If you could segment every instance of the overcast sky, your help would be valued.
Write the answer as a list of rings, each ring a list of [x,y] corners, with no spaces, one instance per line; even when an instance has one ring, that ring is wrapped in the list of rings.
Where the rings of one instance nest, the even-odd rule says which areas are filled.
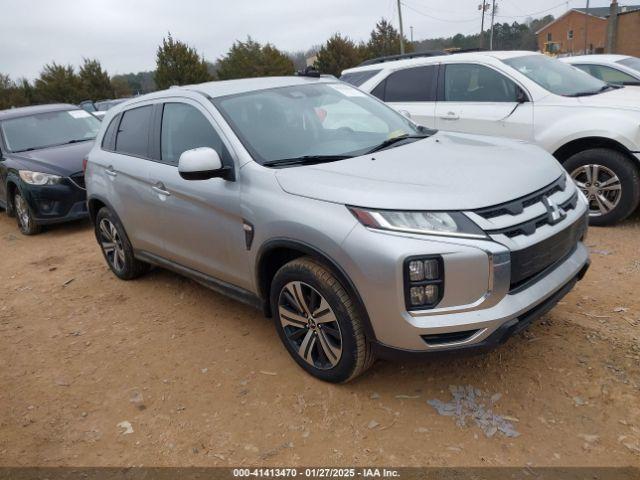
[[[398,27],[396,0],[2,0],[0,20],[0,71],[16,79],[20,77],[35,78],[44,64],[53,61],[77,66],[84,58],[98,58],[111,75],[154,69],[156,48],[168,31],[176,38],[191,44],[208,60],[213,61],[225,53],[236,39],[244,39],[248,35],[261,42],[270,42],[280,49],[291,51],[302,50],[324,42],[332,33],[339,32],[357,40],[366,39],[376,22],[382,17],[390,19]],[[404,0],[403,14],[406,36],[410,36],[409,26],[413,26],[415,40],[461,33],[478,33],[480,26],[479,0]],[[499,0],[499,22],[524,21],[527,16],[560,15],[570,7],[584,7],[585,0],[562,1],[558,0]],[[608,0],[591,0],[591,6],[607,6]],[[621,5],[640,2],[620,1]]]

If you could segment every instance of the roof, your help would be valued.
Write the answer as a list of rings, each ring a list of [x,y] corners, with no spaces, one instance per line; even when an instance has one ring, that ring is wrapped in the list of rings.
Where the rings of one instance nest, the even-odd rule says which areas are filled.
[[[604,7],[593,7],[588,9],[588,13],[591,15],[603,18],[609,17],[610,7],[608,6]],[[618,5],[618,13],[621,13],[640,9],[640,5]],[[571,10],[576,10],[582,13],[587,13],[587,8],[575,8]]]
[[[220,81],[215,81],[198,84],[179,87],[172,87],[171,90],[175,90],[186,89],[203,93],[211,97],[218,97],[274,88],[290,86],[322,83],[333,82],[337,80],[335,77],[327,77],[284,76],[280,77],[262,77]]]
[[[583,8],[572,8],[557,18],[542,27],[534,33],[538,34],[545,30],[550,26],[554,24],[572,12],[577,12],[582,14],[586,14],[604,20],[609,16],[610,7],[590,7],[589,9]],[[627,13],[631,11],[640,10],[640,5],[618,5],[618,13]]]
[[[78,106],[70,104],[48,104],[44,105],[37,105],[25,107],[22,107],[4,110],[0,110],[0,120],[4,120],[14,118],[55,111],[61,111],[75,109],[76,110],[80,108]]]
[[[571,63],[589,62],[600,63],[613,63],[630,57],[626,55],[610,54],[594,54],[590,55],[579,55],[575,56],[563,57],[562,60]]]
[[[438,63],[444,61],[451,63],[461,60],[472,60],[484,57],[488,57],[501,60],[528,55],[538,55],[538,53],[531,51],[526,50],[522,51],[484,51],[457,53],[453,55],[448,54],[443,56],[425,57],[416,58],[385,62],[382,64],[376,64],[356,67],[344,70],[342,73],[346,73],[370,70],[391,69],[396,69]]]

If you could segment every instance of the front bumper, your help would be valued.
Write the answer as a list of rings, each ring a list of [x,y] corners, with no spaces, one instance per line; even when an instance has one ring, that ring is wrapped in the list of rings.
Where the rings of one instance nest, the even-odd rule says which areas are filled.
[[[33,213],[36,223],[40,225],[46,225],[82,219],[88,217],[88,212],[86,202],[86,191],[80,186],[69,178],[63,178],[61,182],[55,185],[39,186],[22,183],[20,187],[20,191],[29,205]]]
[[[584,275],[589,264],[587,248],[577,239],[570,252],[522,286],[514,289],[510,282],[510,249],[496,240],[472,240],[404,235],[369,230],[358,224],[343,243],[343,250],[349,253],[349,258],[341,259],[366,308],[374,335],[375,348],[383,355],[393,349],[404,355],[486,347],[498,344],[555,305],[575,284]],[[405,305],[402,269],[405,258],[417,255],[441,255],[444,261],[445,278],[444,297],[434,309],[408,312]],[[582,204],[568,214],[564,228],[586,221],[586,206]]]

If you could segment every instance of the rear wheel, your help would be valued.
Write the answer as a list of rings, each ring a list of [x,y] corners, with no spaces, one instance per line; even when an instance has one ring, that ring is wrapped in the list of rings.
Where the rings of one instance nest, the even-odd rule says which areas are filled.
[[[20,192],[16,191],[14,198],[14,207],[18,226],[21,232],[25,235],[34,235],[41,232],[41,226],[36,223],[31,210],[27,202]]]
[[[640,176],[636,167],[626,155],[615,150],[600,148],[582,151],[572,156],[563,164],[578,187],[585,195],[589,202],[589,216],[591,225],[610,225],[625,219],[637,208],[640,198]]]
[[[134,255],[133,249],[126,235],[124,228],[117,218],[107,207],[103,207],[99,211],[96,217],[95,226],[95,235],[107,263],[115,275],[121,279],[126,280],[134,279],[146,273],[149,269],[149,265],[136,259]]]
[[[372,365],[374,358],[364,334],[363,321],[355,302],[332,273],[321,264],[309,258],[300,258],[287,263],[276,274],[272,282],[271,295],[271,303],[277,331],[282,341],[292,357],[302,368],[317,378],[331,382],[346,382],[360,375]]]

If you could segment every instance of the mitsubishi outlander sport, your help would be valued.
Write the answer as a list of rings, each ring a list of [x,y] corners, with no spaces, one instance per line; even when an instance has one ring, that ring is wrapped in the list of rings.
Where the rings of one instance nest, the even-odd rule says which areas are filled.
[[[374,97],[334,79],[299,76],[222,81],[169,89],[133,99],[108,111],[86,165],[88,204],[98,243],[113,274],[126,281],[138,277],[154,265],[172,270],[260,308],[275,320],[276,331],[293,359],[309,373],[326,381],[345,382],[364,372],[377,357],[421,356],[449,350],[480,350],[497,345],[555,305],[585,273],[590,262],[583,242],[588,218],[587,200],[552,156],[536,146],[506,139],[434,131],[418,126]]]

